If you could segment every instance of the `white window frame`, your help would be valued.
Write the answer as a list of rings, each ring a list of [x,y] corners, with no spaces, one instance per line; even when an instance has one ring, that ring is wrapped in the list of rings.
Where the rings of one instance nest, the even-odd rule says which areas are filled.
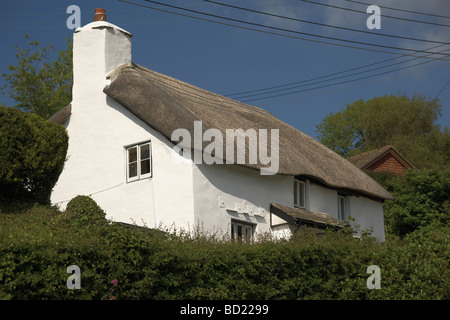
[[[304,181],[295,179],[294,182],[294,186],[293,190],[294,194],[294,207],[305,209],[306,209],[306,200],[307,202],[306,195],[307,195],[306,190],[306,182]],[[303,205],[301,202],[302,197],[303,199]]]
[[[231,220],[231,241],[236,242],[243,243],[241,242],[250,243],[253,241],[254,226],[256,225],[236,220]],[[241,229],[241,232],[239,232],[239,229]]]
[[[131,182],[148,178],[152,177],[152,150],[150,140],[145,142],[125,147],[126,155],[126,176],[127,182]],[[137,172],[136,176],[130,177],[130,150],[136,148],[137,148],[137,158],[135,162],[136,164],[136,170]],[[149,158],[141,159],[141,147],[148,145],[149,149]],[[146,160],[150,161],[149,162],[149,173],[142,174],[141,162]]]
[[[347,214],[347,210],[346,197],[342,195],[338,195],[338,220],[343,221],[345,221]]]

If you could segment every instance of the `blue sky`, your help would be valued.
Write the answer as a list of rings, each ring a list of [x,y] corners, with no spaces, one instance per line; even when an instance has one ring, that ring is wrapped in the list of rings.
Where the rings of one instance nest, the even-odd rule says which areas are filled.
[[[67,29],[66,22],[70,15],[65,12],[69,5],[78,5],[81,10],[81,25],[92,22],[95,8],[104,8],[109,22],[123,28],[133,34],[133,62],[208,90],[225,95],[273,87],[335,74],[329,77],[301,83],[294,89],[237,99],[267,110],[282,120],[309,135],[316,137],[316,126],[331,112],[337,112],[348,103],[361,99],[367,100],[374,97],[402,93],[411,96],[418,93],[434,99],[438,93],[442,104],[442,116],[437,123],[450,126],[450,83],[444,87],[450,77],[450,61],[436,60],[416,66],[412,66],[430,60],[379,52],[369,51],[314,42],[237,28],[162,12],[114,0],[100,0],[96,1],[78,0],[64,1],[60,0],[32,1],[18,0],[0,3],[0,34],[2,46],[0,53],[0,73],[7,72],[8,65],[16,63],[14,44],[24,47],[29,43],[23,36],[28,33],[29,39],[38,41],[44,46],[50,43],[58,51],[66,48],[66,38],[72,38],[73,30]],[[436,47],[433,51],[443,51],[450,55],[450,43],[450,27],[389,18],[394,17],[450,25],[450,19],[398,11],[384,8],[390,7],[419,12],[450,16],[449,0],[359,0],[363,3],[381,5],[381,30],[369,30],[365,24],[370,14],[356,12],[352,10],[366,11],[368,5],[344,0],[310,0],[351,10],[346,10],[295,0],[228,0],[223,3],[287,17],[363,31],[359,32],[321,26],[244,11],[199,0],[159,0],[165,3],[189,9],[282,29],[385,46],[379,47],[343,42],[234,22],[165,7],[140,0],[130,0],[131,2],[236,25],[304,38],[374,49],[382,51],[407,53],[424,56],[425,53],[386,48],[390,47],[423,50]],[[1,95],[0,103],[14,104],[7,96]],[[342,74],[346,70],[370,64],[374,65]],[[368,76],[404,67],[404,69],[372,77]],[[368,32],[394,35],[400,38],[373,35]],[[349,82],[317,89],[313,88],[345,81]],[[403,39],[406,37],[434,41],[430,42]],[[366,70],[388,65],[392,66],[368,72]],[[449,60],[450,56],[429,55]],[[375,63],[393,58],[398,58],[381,64]]]

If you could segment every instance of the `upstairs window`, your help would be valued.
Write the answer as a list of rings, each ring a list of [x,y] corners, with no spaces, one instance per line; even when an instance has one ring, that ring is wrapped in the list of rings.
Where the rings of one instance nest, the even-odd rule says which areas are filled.
[[[346,217],[346,199],[344,196],[338,195],[338,219],[342,221],[345,221]]]
[[[305,209],[306,207],[306,193],[305,182],[303,181],[298,180],[294,180],[294,207],[302,208]]]
[[[151,146],[150,142],[146,142],[141,144],[132,146],[127,148],[127,181],[129,182],[133,181],[147,178],[151,177]]]

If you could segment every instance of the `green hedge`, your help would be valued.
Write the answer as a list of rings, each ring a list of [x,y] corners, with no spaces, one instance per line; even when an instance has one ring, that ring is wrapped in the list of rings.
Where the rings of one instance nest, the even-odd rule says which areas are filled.
[[[35,206],[20,214],[0,214],[0,299],[130,299],[357,299],[450,299],[450,282],[448,270],[450,230],[449,226],[427,227],[401,238],[389,238],[384,244],[378,244],[368,239],[359,240],[333,231],[320,236],[304,231],[288,241],[262,241],[251,245],[234,243],[210,238],[200,234],[194,236],[170,234],[149,229],[108,223],[99,223],[103,211],[85,197],[79,197],[76,202],[89,203],[95,223],[74,224],[78,217],[49,207]],[[365,284],[370,275],[365,272],[369,265],[378,265],[381,270],[381,289],[369,290]],[[81,289],[67,289],[66,282],[70,275],[66,271],[69,265],[78,265],[81,270]],[[119,282],[117,287],[110,282],[115,279]]]
[[[23,112],[16,109],[0,106],[0,197],[11,199],[29,199],[45,204],[49,202],[51,192],[63,168],[68,145],[68,136],[64,127],[52,123],[35,114]]]

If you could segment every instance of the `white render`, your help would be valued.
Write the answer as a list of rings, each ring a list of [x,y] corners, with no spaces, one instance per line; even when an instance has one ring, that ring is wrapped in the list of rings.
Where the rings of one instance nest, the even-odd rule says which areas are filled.
[[[200,222],[203,229],[214,231],[229,231],[231,219],[254,224],[256,233],[261,234],[270,233],[270,205],[272,201],[291,206],[293,202],[293,177],[272,175],[274,176],[261,175],[259,171],[235,165],[210,165],[202,164],[194,166],[194,203],[195,209],[194,213],[195,221]]]
[[[91,195],[107,213],[107,217],[113,220],[129,223],[144,224],[150,227],[169,221],[176,221],[182,225],[193,224],[192,173],[191,165],[170,165],[172,160],[172,143],[102,92],[106,82],[106,75],[116,67],[131,60],[131,35],[106,22],[93,22],[77,30],[74,35],[74,77],[72,113],[65,125],[69,135],[69,145],[66,164],[52,193],[52,202],[64,209],[70,199],[78,195]],[[146,141],[151,141],[153,179],[148,179],[126,183],[126,151],[124,147]],[[184,214],[180,216],[180,203],[185,203]]]
[[[187,161],[173,151],[174,143],[150,127],[102,91],[108,83],[107,75],[120,65],[131,62],[131,34],[105,21],[91,23],[74,31],[74,79],[72,109],[71,116],[64,123],[69,135],[69,145],[66,164],[52,193],[51,202],[64,209],[71,199],[78,195],[90,195],[106,212],[108,218],[114,221],[167,229],[194,230],[198,228],[211,233],[229,234],[231,221],[241,221],[253,224],[255,234],[269,233],[276,237],[290,236],[294,229],[270,213],[270,204],[274,202],[293,207],[294,199],[293,190],[294,176],[261,175],[259,171],[236,165],[219,165],[195,164],[192,160]],[[347,196],[347,211],[364,230],[373,227],[375,237],[384,241],[383,210],[381,202],[363,197]],[[151,141],[152,177],[132,182],[126,182],[126,147],[147,141]],[[338,191],[315,183],[306,179],[306,209],[329,214],[338,219]],[[271,223],[278,226],[272,228]],[[174,162],[174,158],[181,161]]]
[[[372,231],[371,235],[375,237],[379,241],[384,241],[385,237],[383,213],[383,206],[381,202],[375,201],[362,197],[356,197],[352,196],[348,198],[348,203],[350,214],[355,220],[355,224],[360,226],[359,227],[358,235],[360,235],[362,231]]]
[[[359,238],[364,231],[369,232],[377,241],[382,242],[385,240],[383,205],[381,201],[373,200],[363,196],[345,195],[345,216],[347,222],[352,218],[356,220],[350,223],[355,227],[355,236]],[[306,209],[316,212],[325,213],[338,220],[338,191],[328,187],[323,186],[306,179]],[[276,235],[281,235],[281,237],[291,236],[297,229],[287,225],[285,221],[277,217],[272,216],[272,222],[276,227],[272,228]],[[290,206],[293,202],[293,196],[290,200]]]
[[[355,219],[355,226],[358,226],[359,231],[368,231],[372,229],[373,231],[371,235],[379,241],[384,241],[385,239],[383,211],[383,206],[381,202],[361,196],[347,195],[345,198],[346,204],[345,208],[346,214],[346,221],[350,217]],[[338,191],[315,184],[311,183],[310,185],[309,210],[330,214],[333,218],[338,219],[338,203],[337,201]],[[358,237],[362,232],[358,232]]]

